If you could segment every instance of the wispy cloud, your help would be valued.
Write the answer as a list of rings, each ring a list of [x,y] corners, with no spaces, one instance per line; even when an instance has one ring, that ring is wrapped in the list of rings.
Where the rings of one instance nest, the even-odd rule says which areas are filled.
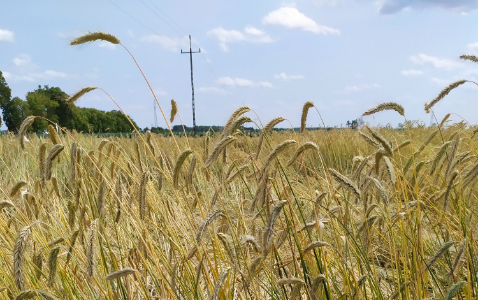
[[[32,72],[25,74],[15,74],[8,72],[4,72],[3,74],[6,80],[19,81],[36,82],[40,80],[49,79],[62,78],[66,78],[70,76],[65,73],[53,70],[46,70],[42,72]]]
[[[14,32],[9,30],[4,29],[0,29],[0,42],[14,42]]]
[[[374,84],[363,84],[348,86],[344,88],[344,92],[348,93],[353,92],[358,92],[366,90],[376,89],[380,88],[380,85],[376,83],[372,83]]]
[[[196,90],[199,92],[204,93],[216,94],[223,95],[230,94],[225,89],[217,87],[200,87]]]
[[[407,69],[409,70],[405,70],[401,71],[401,74],[407,76],[414,76],[423,75],[424,73],[423,71],[414,69]]]
[[[381,2],[380,9],[380,13],[385,14],[393,14],[401,11],[407,8],[420,9],[439,8],[461,13],[471,11],[478,8],[478,1],[474,0],[452,0],[454,1],[446,0],[386,0]]]
[[[188,48],[189,46],[189,42],[188,37],[178,38],[173,38],[161,35],[157,35],[153,34],[151,35],[145,36],[140,39],[140,41],[146,42],[150,42],[158,44],[163,48],[169,51],[176,52],[180,50],[180,48]]]
[[[466,46],[466,50],[468,53],[477,54],[478,52],[478,42],[474,42],[476,43],[471,43]]]
[[[340,34],[340,30],[336,29],[326,26],[317,24],[315,21],[301,13],[294,7],[282,7],[278,9],[271,12],[265,16],[262,20],[262,24],[273,25],[278,25],[283,26],[290,29],[298,29],[312,32],[316,34],[321,34],[325,35],[334,34]]]
[[[276,79],[280,79],[286,81],[301,79],[305,78],[304,77],[303,75],[289,75],[283,72],[279,74],[275,74],[274,77]]]
[[[458,68],[462,66],[462,64],[456,61],[448,59],[433,57],[435,56],[431,56],[424,54],[420,54],[416,55],[411,55],[410,60],[414,63],[420,65],[431,65],[437,69],[441,69],[450,70]]]
[[[221,47],[224,51],[228,51],[228,44],[231,43],[241,42],[260,43],[272,43],[274,40],[265,32],[261,30],[251,26],[247,26],[242,32],[237,30],[227,30],[222,27],[218,27],[208,31],[208,35],[213,37],[217,39]]]
[[[242,78],[221,77],[216,80],[217,84],[225,86],[234,87],[259,87],[272,88],[273,86],[272,84],[266,81],[255,82],[251,80]]]

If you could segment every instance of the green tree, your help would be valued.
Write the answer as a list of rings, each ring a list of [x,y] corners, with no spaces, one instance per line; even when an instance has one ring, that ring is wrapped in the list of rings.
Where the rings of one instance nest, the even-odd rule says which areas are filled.
[[[11,90],[6,82],[5,77],[4,79],[3,74],[0,70],[0,106],[2,109],[5,117],[4,104],[11,100]],[[0,126],[1,124],[1,119],[0,121]]]

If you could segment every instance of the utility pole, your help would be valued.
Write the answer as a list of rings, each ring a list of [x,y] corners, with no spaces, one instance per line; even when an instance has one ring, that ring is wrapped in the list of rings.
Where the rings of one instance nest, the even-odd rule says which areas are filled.
[[[191,77],[192,97],[192,101],[193,121],[193,134],[196,135],[196,131],[195,112],[195,108],[194,93],[193,74],[192,54],[195,53],[200,53],[201,51],[199,47],[199,51],[195,52],[192,51],[191,44],[191,35],[189,35],[190,47],[190,51],[188,52],[186,52],[181,49],[181,54],[185,54],[189,53],[190,55],[190,61]]]

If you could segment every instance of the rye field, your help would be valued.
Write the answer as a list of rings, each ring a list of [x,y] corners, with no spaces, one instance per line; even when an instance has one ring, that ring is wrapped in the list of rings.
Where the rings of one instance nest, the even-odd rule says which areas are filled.
[[[249,137],[236,128],[249,110],[243,106],[233,114],[223,132],[209,134],[204,137],[166,137],[149,133],[131,138],[100,139],[71,132],[58,133],[52,129],[48,138],[26,134],[1,136],[0,141],[1,172],[0,231],[0,282],[2,299],[210,299],[474,299],[477,293],[476,252],[476,177],[478,170],[476,139],[473,130],[463,123],[449,124],[445,120],[438,126],[400,129],[382,128],[342,129],[277,133],[270,130],[285,119],[278,118],[265,125],[260,136]]]
[[[18,134],[0,135],[0,299],[360,299],[476,299],[478,292],[478,270],[476,233],[478,151],[474,128],[465,122],[451,123],[448,115],[431,127],[417,126],[408,121],[400,131],[389,127],[306,131],[307,116],[317,118],[312,101],[303,106],[300,133],[293,130],[276,132],[272,129],[287,123],[282,116],[257,124],[261,134],[251,137],[240,128],[249,121],[249,107],[240,107],[231,116],[221,132],[209,131],[204,137],[170,136],[136,132],[131,138],[97,138],[49,126],[49,137],[40,137],[27,131],[37,116],[24,119]],[[117,37],[102,33],[91,33],[72,41],[72,46],[101,39],[119,45]],[[398,103],[382,103],[362,115],[392,110],[405,117],[404,109]],[[467,81],[463,80],[451,84],[424,108],[428,111],[452,90]],[[66,101],[72,102],[97,87],[86,87]],[[171,120],[177,110],[173,102]],[[164,110],[159,106],[167,124]]]

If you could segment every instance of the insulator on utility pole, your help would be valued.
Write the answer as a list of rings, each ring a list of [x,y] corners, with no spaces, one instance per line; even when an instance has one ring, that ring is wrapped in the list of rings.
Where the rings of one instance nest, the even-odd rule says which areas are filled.
[[[193,122],[193,134],[196,135],[196,130],[195,111],[195,107],[194,92],[193,75],[193,71],[192,54],[195,53],[201,53],[201,51],[199,47],[199,51],[194,52],[192,51],[191,42],[191,35],[189,35],[190,46],[190,50],[187,52],[186,52],[181,49],[181,54],[185,54],[189,53],[190,55],[190,61],[191,77],[192,97],[192,102]]]

